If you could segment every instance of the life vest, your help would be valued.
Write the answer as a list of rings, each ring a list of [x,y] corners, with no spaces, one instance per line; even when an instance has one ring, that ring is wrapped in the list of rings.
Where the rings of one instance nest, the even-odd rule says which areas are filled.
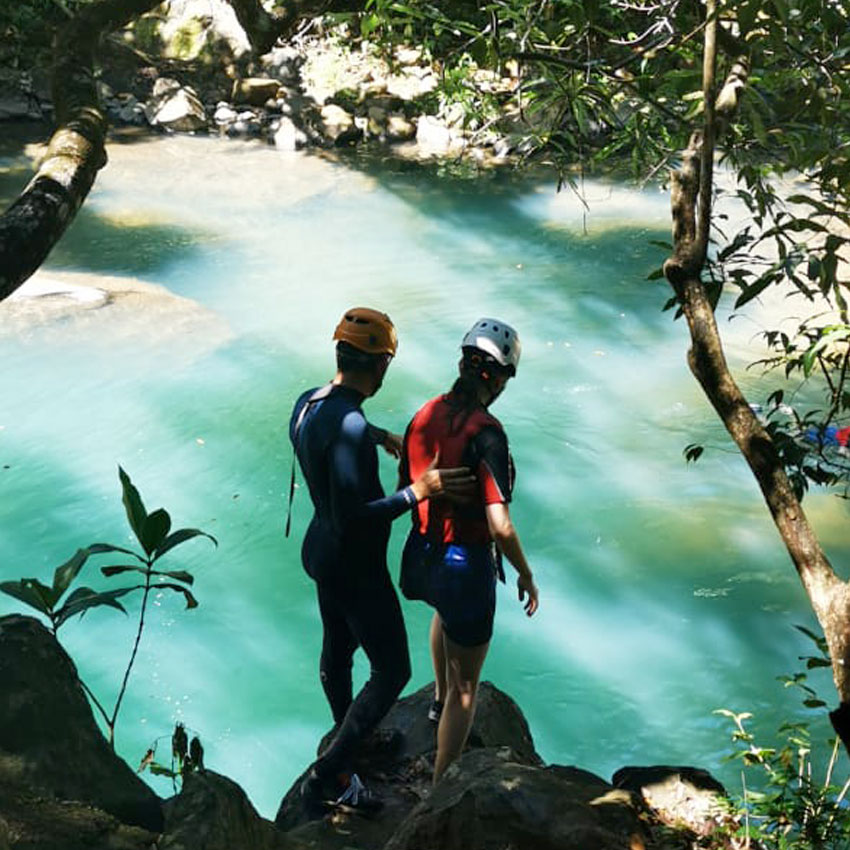
[[[416,414],[410,424],[405,439],[405,452],[410,480],[415,481],[429,466],[439,450],[438,466],[442,468],[469,466],[479,479],[479,495],[473,504],[461,506],[441,499],[429,499],[418,503],[414,510],[414,525],[421,534],[436,542],[451,543],[489,543],[491,539],[484,510],[484,504],[510,501],[510,492],[504,492],[493,473],[482,460],[475,455],[473,438],[485,428],[492,427],[503,430],[500,422],[483,408],[459,412],[450,407],[447,394],[428,401]],[[510,490],[510,479],[506,487]]]

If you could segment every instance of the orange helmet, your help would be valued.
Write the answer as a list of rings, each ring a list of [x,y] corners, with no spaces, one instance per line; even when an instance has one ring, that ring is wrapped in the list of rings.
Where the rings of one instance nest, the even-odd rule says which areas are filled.
[[[397,335],[393,324],[388,315],[374,309],[358,307],[346,311],[336,328],[333,337],[334,341],[342,341],[367,354],[388,354],[395,357],[397,349]]]

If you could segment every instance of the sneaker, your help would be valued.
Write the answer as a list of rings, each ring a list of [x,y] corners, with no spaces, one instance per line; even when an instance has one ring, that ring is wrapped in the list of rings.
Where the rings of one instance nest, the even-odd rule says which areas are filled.
[[[374,814],[384,806],[383,801],[368,789],[357,774],[353,773],[350,778],[348,786],[336,800],[334,805],[356,810],[365,814]]]
[[[431,704],[428,711],[428,720],[433,723],[439,723],[440,718],[443,710],[443,703],[435,699]]]

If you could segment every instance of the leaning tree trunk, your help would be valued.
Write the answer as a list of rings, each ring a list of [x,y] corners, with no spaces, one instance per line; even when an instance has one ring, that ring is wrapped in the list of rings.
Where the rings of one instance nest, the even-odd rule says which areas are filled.
[[[0,300],[6,298],[36,270],[62,235],[88,194],[98,170],[106,163],[105,147],[106,119],[99,105],[93,67],[95,50],[102,35],[110,32],[157,5],[160,0],[102,0],[85,7],[60,30],[55,39],[51,82],[57,125],[37,172],[18,198],[0,218]]]
[[[702,278],[709,238],[715,132],[720,118],[714,99],[717,25],[715,0],[708,0],[703,74],[704,130],[692,136],[680,168],[672,173],[671,194],[674,249],[663,270],[677,296],[689,328],[692,345],[688,353],[689,366],[753,472],[782,539],[795,566],[826,638],[832,661],[833,676],[841,706],[830,714],[834,728],[850,751],[850,586],[836,576],[797,499],[773,442],[752,411],[728,368],[715,318],[714,309]],[[746,71],[746,63],[737,63],[717,100],[718,109],[728,112],[734,108]]]

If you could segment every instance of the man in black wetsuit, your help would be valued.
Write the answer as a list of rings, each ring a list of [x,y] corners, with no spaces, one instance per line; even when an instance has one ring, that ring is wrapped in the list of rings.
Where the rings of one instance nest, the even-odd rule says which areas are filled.
[[[398,456],[401,439],[368,424],[360,407],[363,401],[377,392],[398,345],[395,328],[387,315],[365,307],[347,310],[335,331],[337,372],[331,384],[304,392],[295,403],[290,423],[290,437],[308,486],[315,511],[302,545],[302,564],[316,584],[323,631],[320,676],[337,730],[330,745],[311,767],[301,790],[306,808],[314,815],[321,814],[324,801],[340,801],[370,809],[380,805],[355,774],[347,775],[353,751],[388,711],[411,676],[408,643],[400,606],[387,569],[386,552],[392,521],[424,498],[439,496],[463,499],[474,490],[474,478],[467,468],[437,470],[432,465],[410,485],[386,497],[378,477],[377,443]],[[354,699],[352,691],[352,658],[359,645],[372,665],[370,678]]]

